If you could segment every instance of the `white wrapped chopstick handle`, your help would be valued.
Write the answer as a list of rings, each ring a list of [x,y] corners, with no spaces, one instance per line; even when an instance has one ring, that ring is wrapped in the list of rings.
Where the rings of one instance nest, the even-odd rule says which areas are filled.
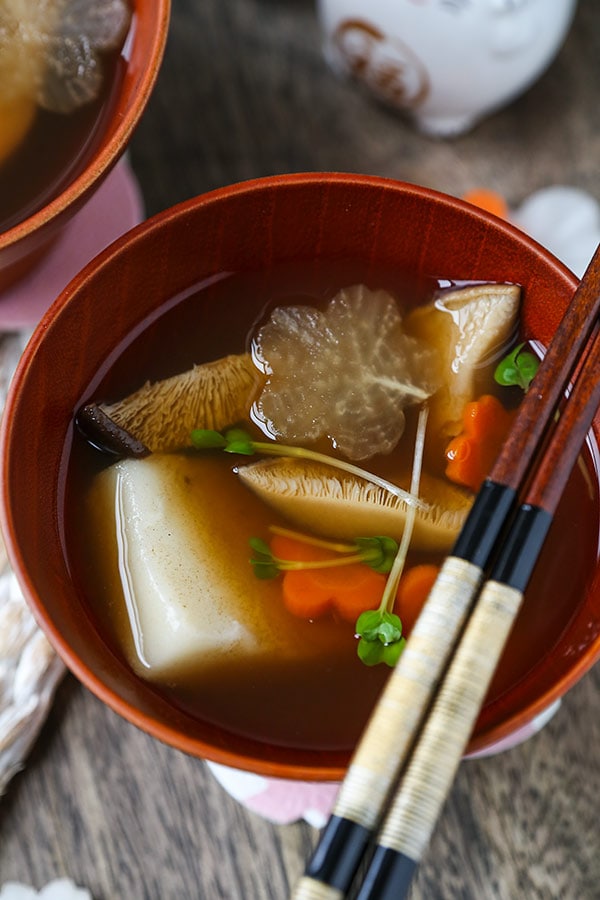
[[[419,863],[427,846],[484,700],[492,678],[523,599],[522,591],[495,581],[489,581],[485,585],[414,749],[410,761],[378,835],[376,851],[357,900],[365,900],[390,896],[403,897],[405,885],[390,885],[384,883],[391,870],[390,857],[395,854],[398,862]]]

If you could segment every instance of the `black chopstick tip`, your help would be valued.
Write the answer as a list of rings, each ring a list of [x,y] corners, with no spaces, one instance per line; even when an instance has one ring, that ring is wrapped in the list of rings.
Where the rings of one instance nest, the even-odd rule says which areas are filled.
[[[523,592],[526,588],[538,559],[552,521],[551,513],[540,507],[525,503],[519,508],[509,534],[501,548],[490,575],[491,579]]]
[[[375,850],[371,861],[359,890],[356,896],[356,900],[403,900],[407,895],[417,867],[416,861],[402,853],[386,847],[378,846]]]
[[[484,571],[489,564],[498,540],[505,528],[508,519],[516,504],[517,492],[509,486],[486,479],[481,487],[453,548],[452,555],[473,564]]]
[[[348,891],[363,858],[367,847],[372,837],[372,831],[353,821],[333,814],[323,830],[320,840],[306,869],[306,875],[344,893]]]

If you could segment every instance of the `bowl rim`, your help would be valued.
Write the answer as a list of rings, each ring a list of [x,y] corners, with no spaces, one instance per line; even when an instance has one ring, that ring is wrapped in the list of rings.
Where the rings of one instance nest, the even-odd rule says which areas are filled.
[[[8,471],[9,422],[21,388],[41,342],[61,311],[76,300],[81,290],[107,262],[123,256],[131,244],[140,241],[169,221],[197,208],[216,203],[230,196],[270,189],[279,185],[288,186],[340,182],[365,187],[391,188],[461,210],[492,225],[540,257],[558,279],[574,291],[578,283],[577,277],[549,251],[515,226],[461,199],[434,189],[381,176],[339,172],[305,172],[260,177],[223,186],[180,202],[150,217],[120,237],[88,263],[59,295],[41,319],[25,349],[12,380],[0,429],[0,451],[4,473],[0,509],[0,521],[10,559],[36,619],[71,672],[98,697],[121,716],[154,737],[184,752],[225,765],[271,777],[316,781],[340,781],[346,770],[345,766],[325,762],[319,752],[315,750],[315,764],[282,762],[209,744],[203,739],[185,734],[177,728],[139,710],[105,683],[69,646],[45,611],[38,591],[30,577],[15,536],[7,477]],[[584,656],[571,665],[567,672],[532,702],[525,700],[524,705],[497,725],[482,731],[469,746],[469,753],[481,751],[518,730],[558,699],[586,673],[600,656],[600,634]]]
[[[82,172],[57,195],[40,209],[0,234],[0,252],[8,249],[58,219],[72,206],[85,198],[118,160],[127,147],[147,104],[157,79],[164,54],[169,30],[171,0],[151,0],[157,20],[157,26],[152,36],[148,61],[144,67],[134,94],[129,115],[120,119],[110,139],[98,152],[93,154]],[[135,34],[138,23],[139,14],[134,6],[130,33]]]

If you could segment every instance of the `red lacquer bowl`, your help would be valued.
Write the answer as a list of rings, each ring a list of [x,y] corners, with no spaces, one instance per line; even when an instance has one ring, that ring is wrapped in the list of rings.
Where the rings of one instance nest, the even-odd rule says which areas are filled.
[[[15,375],[3,423],[3,528],[11,560],[35,616],[71,670],[102,700],[141,728],[183,751],[231,766],[268,775],[313,780],[341,779],[349,754],[278,748],[240,737],[177,711],[116,657],[86,613],[65,561],[62,513],[65,448],[69,447],[74,411],[89,398],[98,371],[132,330],[166,299],[222,271],[260,272],[275,262],[296,261],[309,265],[356,256],[370,263],[457,280],[517,281],[524,287],[523,323],[526,333],[546,345],[578,283],[575,277],[545,250],[511,226],[459,200],[415,186],[372,177],[341,174],[310,174],[273,177],[224,188],[181,204],[143,223],[103,252],[65,290],[39,324]],[[526,671],[481,713],[469,750],[481,750],[518,731],[572,686],[600,655],[600,584],[592,562],[592,576],[586,593],[557,642],[532,648]],[[588,522],[595,547],[599,521]]]
[[[0,291],[27,273],[45,251],[67,223],[97,188],[125,150],[136,126],[146,106],[160,69],[169,26],[170,0],[132,0],[132,25],[123,51],[124,69],[119,89],[100,137],[82,169],[74,168],[74,176],[61,192],[36,212],[6,231],[0,233]]]

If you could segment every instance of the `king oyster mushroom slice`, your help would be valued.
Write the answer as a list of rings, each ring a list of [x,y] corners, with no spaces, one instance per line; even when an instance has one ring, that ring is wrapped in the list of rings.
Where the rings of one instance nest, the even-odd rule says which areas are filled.
[[[485,283],[442,292],[431,304],[415,308],[405,319],[405,331],[424,340],[436,349],[438,369],[442,386],[429,401],[428,435],[438,435],[442,446],[462,430],[462,414],[465,404],[476,398],[476,371],[493,357],[509,340],[516,327],[521,295],[521,287],[511,284]]]
[[[243,483],[265,502],[296,526],[328,537],[353,540],[358,536],[387,535],[400,541],[406,524],[407,503],[387,490],[345,473],[332,473],[330,468],[321,464],[285,457],[263,460],[240,467],[237,474]],[[420,496],[425,502],[422,508],[417,506],[412,542],[414,549],[450,551],[472,503],[472,495],[449,483],[422,473]]]
[[[191,446],[190,433],[197,428],[220,430],[246,418],[254,395],[262,379],[249,354],[228,355],[212,362],[196,366],[182,373],[154,383],[149,382],[129,396],[115,403],[86,408],[83,412],[84,429],[99,422],[101,418],[106,418],[115,426],[134,438],[152,452],[170,452]],[[99,409],[101,417],[95,414]]]

